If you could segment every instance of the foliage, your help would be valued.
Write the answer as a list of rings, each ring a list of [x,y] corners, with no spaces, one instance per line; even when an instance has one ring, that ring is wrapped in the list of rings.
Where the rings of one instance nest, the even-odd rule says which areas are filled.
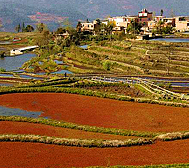
[[[24,28],[24,32],[33,32],[34,31],[34,27],[30,25],[27,25],[25,29]]]
[[[61,27],[57,28],[57,30],[55,32],[55,34],[62,34],[66,33],[66,29],[62,27]]]
[[[6,69],[2,68],[0,68],[0,72],[6,72]]]
[[[47,25],[46,25],[43,23],[38,23],[36,27],[36,30],[41,33],[44,31],[47,31],[48,30]]]
[[[134,20],[132,20],[130,24],[128,26],[126,31],[128,32],[126,33],[137,34],[139,33],[142,26],[142,25]]]
[[[18,24],[15,28],[15,30],[18,34],[20,32],[21,28],[20,24]]]
[[[5,57],[5,51],[0,51],[0,56],[1,58]]]
[[[103,64],[103,68],[108,71],[111,69],[111,62],[109,61],[105,61]]]
[[[35,39],[35,44],[41,47],[44,46],[48,45],[51,39],[51,36],[49,31],[47,31],[43,30],[42,36],[39,36],[39,37]]]

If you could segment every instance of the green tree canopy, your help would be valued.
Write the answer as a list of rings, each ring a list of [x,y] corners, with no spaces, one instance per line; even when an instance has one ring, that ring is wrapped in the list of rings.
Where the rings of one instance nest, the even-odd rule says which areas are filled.
[[[30,25],[27,25],[25,29],[25,32],[33,32],[34,31],[34,27]]]
[[[126,33],[137,34],[139,33],[142,26],[141,24],[133,20],[132,20],[130,24],[128,26],[126,31],[128,32]]]
[[[37,23],[36,30],[41,33],[44,31],[47,31],[48,30],[47,25],[46,25],[43,23],[39,23],[38,25]]]

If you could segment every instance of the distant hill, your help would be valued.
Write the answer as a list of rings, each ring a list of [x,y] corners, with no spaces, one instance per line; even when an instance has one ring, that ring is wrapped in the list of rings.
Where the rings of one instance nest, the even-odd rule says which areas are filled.
[[[0,0],[0,19],[2,20],[3,24],[2,30],[14,31],[14,27],[20,23],[24,22],[27,24],[34,24],[41,21],[45,22],[52,29],[56,28],[62,24],[62,18],[68,18],[72,22],[74,26],[76,25],[78,20],[82,20],[100,18],[104,18],[108,16],[127,15],[137,15],[140,10],[146,7],[149,11],[156,12],[156,16],[160,14],[160,10],[163,9],[164,11],[164,15],[169,16],[171,12],[177,15],[189,15],[189,9],[188,11],[189,4],[189,0],[128,0],[55,0],[57,1],[51,0],[31,0],[27,1],[23,0]],[[43,15],[39,16],[39,11]]]

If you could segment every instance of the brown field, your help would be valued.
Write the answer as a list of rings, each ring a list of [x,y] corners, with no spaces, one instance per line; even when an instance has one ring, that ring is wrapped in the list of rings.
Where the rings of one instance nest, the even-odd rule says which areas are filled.
[[[128,136],[109,135],[105,134],[88,132],[77,130],[62,128],[55,127],[46,125],[37,124],[29,123],[2,121],[0,123],[0,134],[31,134],[45,136],[50,136],[66,138],[75,139],[100,139],[109,140],[109,139],[113,140],[118,139],[116,140],[132,139],[139,138],[137,137]]]
[[[189,108],[183,108],[169,107],[157,105],[128,102],[123,102],[114,100],[70,94],[60,93],[32,93],[26,94],[9,94],[0,96],[0,105],[15,108],[19,108],[32,111],[43,111],[42,116],[54,119],[66,121],[84,125],[88,125],[104,127],[121,128],[130,130],[158,132],[189,130]],[[34,143],[8,142],[0,142],[0,168],[17,168],[22,167],[26,168],[65,167],[76,167],[120,165],[149,165],[183,163],[188,163],[189,157],[189,140],[178,140],[180,141],[164,142],[157,142],[151,145],[126,147],[120,148],[97,148],[67,147],[63,146]],[[83,139],[127,139],[128,137],[102,134],[62,128],[39,124],[18,122],[2,121],[0,123],[0,134],[30,134],[50,136]]]
[[[77,167],[96,166],[119,165],[139,165],[164,164],[183,163],[187,163],[189,159],[189,140],[179,140],[181,141],[163,142],[159,142],[153,145],[129,147],[125,148],[104,148],[106,149],[89,148],[67,147],[51,145],[35,143],[5,142],[0,142],[0,167],[6,168],[7,167],[16,168],[20,167],[29,168],[36,168],[59,167],[63,168],[68,167]]]
[[[162,132],[171,132],[178,131],[189,130],[189,108],[185,108],[171,107],[149,104],[141,103],[125,102],[107,99],[77,95],[61,93],[57,94],[57,93],[32,93],[27,94],[9,94],[0,96],[0,105],[11,107],[20,108],[26,110],[43,111],[42,117],[49,117],[53,119],[62,120],[79,124],[113,128],[120,128],[124,129],[141,131]]]

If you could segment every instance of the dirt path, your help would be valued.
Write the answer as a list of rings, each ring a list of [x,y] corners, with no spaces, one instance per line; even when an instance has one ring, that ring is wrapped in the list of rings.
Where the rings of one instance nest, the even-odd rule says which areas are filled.
[[[41,111],[45,112],[41,116],[48,117],[53,119],[62,120],[79,124],[106,127],[118,128],[141,131],[168,132],[187,130],[189,130],[189,108],[170,107],[150,104],[140,103],[126,102],[100,98],[77,95],[61,93],[31,93],[27,94],[9,94],[0,96],[0,105],[11,107],[20,108],[26,110]]]

